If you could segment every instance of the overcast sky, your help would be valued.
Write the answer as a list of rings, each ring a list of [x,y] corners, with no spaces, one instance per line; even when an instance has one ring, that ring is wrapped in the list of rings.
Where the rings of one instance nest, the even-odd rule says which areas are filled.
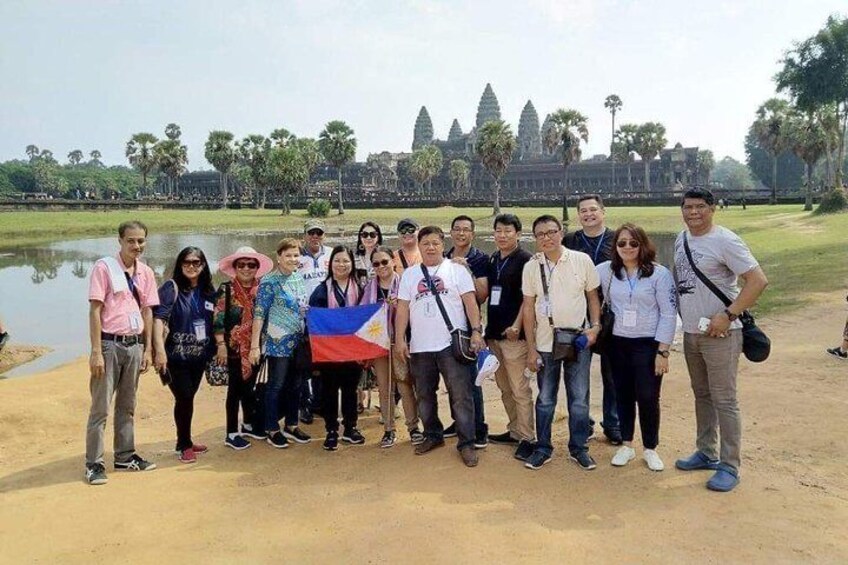
[[[178,122],[189,150],[189,169],[210,168],[203,156],[203,143],[211,129],[228,129],[239,137],[285,127],[299,136],[317,136],[327,120],[343,119],[357,132],[359,161],[378,150],[410,151],[415,118],[422,104],[428,108],[437,137],[444,139],[455,117],[466,132],[473,126],[478,102],[487,81],[493,85],[504,117],[516,130],[521,109],[530,98],[541,116],[560,107],[574,107],[589,117],[590,141],[584,157],[608,150],[611,120],[602,103],[613,92],[624,100],[618,123],[658,121],[666,125],[669,142],[712,149],[718,159],[727,154],[744,160],[743,140],[758,104],[775,93],[772,79],[784,50],[820,29],[829,14],[848,11],[845,0],[679,1],[548,0],[518,1],[254,1],[100,2],[4,0],[0,3],[0,160],[23,157],[28,143],[51,149],[62,162],[71,149],[100,149],[107,164],[125,164],[124,147],[133,132],[149,131],[162,138],[165,123]]]

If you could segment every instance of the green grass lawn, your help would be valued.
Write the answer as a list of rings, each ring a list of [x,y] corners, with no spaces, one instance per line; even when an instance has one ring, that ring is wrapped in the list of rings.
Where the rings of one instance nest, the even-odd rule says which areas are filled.
[[[770,286],[761,300],[757,310],[763,313],[801,306],[809,300],[810,294],[844,288],[848,279],[848,260],[845,247],[848,240],[848,214],[814,216],[801,210],[799,205],[749,207],[745,212],[739,207],[716,211],[716,222],[738,232],[751,247],[770,279]],[[16,212],[0,212],[0,249],[59,240],[115,234],[117,224],[128,219],[140,219],[154,232],[194,232],[263,231],[298,232],[307,218],[303,211],[295,211],[291,216],[281,216],[278,210],[187,211],[181,210],[95,212],[83,211]],[[329,231],[354,232],[364,220],[373,220],[391,232],[399,218],[413,217],[423,224],[435,224],[446,227],[454,216],[466,213],[478,222],[478,232],[491,232],[491,209],[442,207],[433,209],[349,210],[344,216],[332,215],[325,220]],[[678,207],[617,207],[608,209],[607,218],[612,227],[626,220],[641,225],[650,233],[675,233],[683,227]],[[560,207],[503,209],[520,215],[528,232],[533,218],[543,213],[560,214]],[[576,216],[572,213],[572,225],[576,225]]]

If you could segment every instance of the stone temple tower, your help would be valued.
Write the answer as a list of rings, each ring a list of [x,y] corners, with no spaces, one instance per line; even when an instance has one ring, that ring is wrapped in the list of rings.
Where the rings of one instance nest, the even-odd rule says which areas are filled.
[[[522,111],[518,127],[518,148],[520,160],[528,160],[540,157],[542,149],[538,114],[531,100],[528,100]]]
[[[414,151],[432,143],[433,142],[434,132],[432,122],[428,112],[425,106],[422,106],[415,123],[414,130],[414,136],[412,146],[412,150]]]
[[[454,119],[450,129],[447,141],[450,142],[454,142],[458,141],[462,138],[463,134],[462,130],[459,123],[457,119]]]
[[[476,118],[476,129],[481,128],[486,122],[501,119],[501,113],[498,101],[491,85],[487,83],[479,103]]]

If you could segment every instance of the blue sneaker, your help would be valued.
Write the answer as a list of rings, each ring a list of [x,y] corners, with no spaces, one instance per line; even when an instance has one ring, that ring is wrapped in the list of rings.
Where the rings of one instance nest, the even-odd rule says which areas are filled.
[[[697,451],[687,458],[677,460],[675,464],[676,468],[683,471],[702,470],[717,470],[719,465],[719,461],[710,459],[700,451]]]
[[[724,464],[719,464],[715,473],[707,483],[706,485],[709,490],[720,492],[728,492],[732,490],[738,485],[739,481],[738,472],[731,466]]]

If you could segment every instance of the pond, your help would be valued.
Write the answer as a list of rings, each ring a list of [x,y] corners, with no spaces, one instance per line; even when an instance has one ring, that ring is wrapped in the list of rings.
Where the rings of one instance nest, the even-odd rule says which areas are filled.
[[[14,343],[46,346],[52,348],[51,352],[40,358],[11,370],[0,377],[20,376],[44,371],[89,353],[87,292],[89,273],[95,261],[104,256],[114,254],[119,247],[115,236],[4,249],[0,257],[0,315],[11,334]],[[215,283],[224,279],[215,269],[216,262],[240,246],[247,245],[272,256],[277,242],[285,234],[271,233],[199,235],[187,234],[150,234],[143,259],[155,272],[160,282],[171,272],[176,255],[184,246],[195,245],[203,249],[212,266]],[[661,264],[670,265],[674,236],[669,234],[655,237]],[[475,244],[489,254],[496,249],[491,235],[477,236]],[[328,234],[325,244],[355,244],[355,237],[332,237]],[[532,238],[525,237],[521,244],[528,250],[534,250]],[[393,247],[397,246],[397,239],[387,238],[385,243]]]

